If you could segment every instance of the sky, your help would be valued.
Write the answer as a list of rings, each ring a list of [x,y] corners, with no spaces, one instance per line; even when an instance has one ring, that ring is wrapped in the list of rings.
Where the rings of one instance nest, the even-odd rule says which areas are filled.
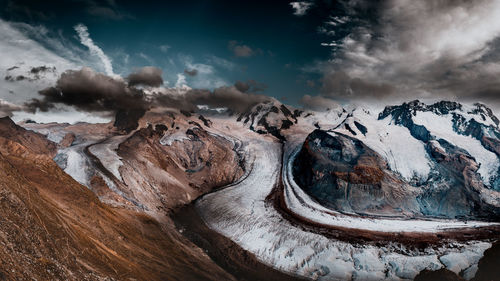
[[[78,90],[72,98],[56,100],[57,95],[43,90],[55,86],[61,92],[67,93],[75,87],[67,79],[99,83],[101,91],[111,86],[102,84],[106,77],[124,82],[115,99],[135,93],[134,87],[165,94],[173,89],[188,88],[198,93],[202,91],[217,92],[215,104],[234,105],[240,97],[249,102],[261,99],[260,95],[271,96],[294,106],[314,107],[332,101],[343,103],[356,102],[393,104],[413,99],[430,100],[442,99],[485,103],[496,108],[499,103],[500,84],[497,79],[500,73],[500,0],[424,0],[420,1],[402,0],[374,1],[363,0],[273,1],[159,1],[77,0],[55,1],[0,0],[0,105],[0,114],[7,115],[16,110],[28,108],[35,111],[54,111],[53,103],[59,103],[58,108],[76,108],[79,112],[75,118],[83,118],[82,112],[92,112],[110,109],[86,105],[73,97],[86,93]],[[110,99],[102,94],[93,98]],[[205,102],[212,96],[202,96]]]

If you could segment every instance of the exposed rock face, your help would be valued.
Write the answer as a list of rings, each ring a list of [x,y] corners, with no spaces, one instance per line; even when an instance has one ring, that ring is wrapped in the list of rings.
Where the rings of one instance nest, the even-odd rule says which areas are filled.
[[[234,144],[222,137],[210,134],[202,128],[194,125],[194,127],[170,128],[162,124],[156,124],[154,128],[150,126],[140,129],[119,145],[117,153],[122,159],[123,165],[120,169],[122,173],[125,185],[121,186],[123,192],[143,205],[146,210],[153,211],[167,211],[178,206],[189,202],[200,195],[209,191],[213,188],[231,183],[240,177],[243,173],[243,168],[240,164],[240,158],[234,150]]]
[[[314,130],[307,138],[294,163],[294,178],[306,191],[323,204],[333,209],[344,212],[353,212],[358,214],[424,216],[455,218],[480,218],[492,220],[499,218],[500,210],[499,206],[490,205],[481,198],[478,191],[485,188],[476,172],[478,168],[477,163],[467,153],[441,140],[439,145],[433,142],[429,143],[430,154],[436,159],[435,173],[426,184],[416,187],[407,183],[388,168],[387,164],[381,156],[358,140],[339,133],[329,133],[319,130]]]
[[[250,130],[254,131],[261,134],[269,134],[274,136],[281,141],[286,140],[281,130],[286,130],[298,122],[298,118],[303,112],[295,108],[293,112],[286,106],[276,100],[272,100],[267,102],[261,103],[249,108],[246,112],[242,113],[238,116],[237,121],[240,121],[249,126]]]
[[[139,119],[145,114],[146,110],[142,109],[134,109],[130,110],[121,110],[117,112],[115,117],[114,126],[120,131],[124,131],[125,133],[129,133],[137,128],[139,124],[138,123]]]
[[[378,154],[369,148],[360,141],[341,134],[331,135],[323,130],[315,130],[307,138],[300,153],[295,160],[294,173],[295,179],[306,191],[323,204],[333,209],[344,212],[351,212],[363,214],[395,216],[404,215],[414,215],[419,213],[416,197],[418,193],[416,189],[397,178],[395,174],[388,169],[387,164]]]
[[[476,281],[481,281],[498,280],[500,275],[500,270],[498,266],[498,262],[500,259],[500,242],[497,241],[492,247],[484,252],[484,256],[479,262],[478,267],[478,271],[473,280]]]
[[[2,142],[0,147],[0,237],[0,276],[6,280],[167,280],[229,280],[233,278],[225,273],[212,262],[200,251],[186,243],[172,226],[161,225],[148,215],[119,208],[112,208],[100,202],[91,191],[77,182],[61,170],[51,158],[49,149],[33,145],[44,143],[39,135],[32,132],[26,132],[30,137],[20,134],[2,134]],[[16,132],[26,133],[23,129],[10,124]]]
[[[76,138],[75,134],[70,132],[71,133],[67,133],[59,143],[60,146],[64,147],[68,147],[72,145]]]

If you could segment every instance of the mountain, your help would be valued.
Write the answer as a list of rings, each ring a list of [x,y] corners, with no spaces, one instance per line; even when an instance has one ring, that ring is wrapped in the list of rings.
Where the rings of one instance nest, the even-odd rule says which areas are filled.
[[[204,107],[191,113],[173,108],[154,107],[142,112],[118,112],[112,122],[106,124],[13,122],[8,118],[0,118],[0,187],[2,220],[0,226],[0,275],[0,279],[102,280],[108,278],[115,280],[265,280],[268,275],[274,280],[330,279],[379,280],[406,280],[420,277],[458,274],[468,281],[482,268],[481,276],[491,276],[491,260],[497,250],[485,252],[497,240],[500,217],[500,138],[499,121],[491,109],[481,104],[468,105],[445,101],[429,104],[416,101],[386,107],[380,111],[369,108],[336,106],[320,111],[298,109],[273,99],[251,106],[242,112]],[[479,263],[483,253],[488,253],[488,260]]]
[[[101,202],[93,192],[80,184],[67,174],[52,160],[54,144],[41,135],[24,129],[16,125],[8,118],[4,118],[1,123],[0,164],[0,210],[2,214],[0,221],[0,276],[5,280],[101,280],[109,278],[116,280],[132,279],[141,280],[154,280],[177,279],[201,280],[232,279],[204,255],[180,238],[180,234],[172,227],[164,227],[149,215],[121,208],[115,208]]]
[[[274,99],[267,102],[260,103],[250,108],[237,116],[237,121],[246,125],[251,130],[261,134],[270,134],[282,141],[286,140],[282,133],[282,130],[286,130],[298,122],[298,118],[305,112],[285,105]]]
[[[388,106],[377,116],[367,110],[359,109],[353,110],[338,127],[328,132],[315,131],[309,135],[296,161],[295,175],[299,182],[309,193],[322,202],[335,205],[335,209],[363,214],[388,215],[387,207],[391,210],[389,215],[404,215],[456,218],[480,218],[487,219],[498,218],[500,214],[500,203],[498,195],[499,156],[498,152],[500,132],[497,119],[489,108],[479,104],[468,107],[455,102],[443,102],[427,105],[417,100],[397,106]],[[373,173],[376,177],[365,178]],[[360,202],[369,206],[359,206]],[[368,190],[370,197],[365,194]]]

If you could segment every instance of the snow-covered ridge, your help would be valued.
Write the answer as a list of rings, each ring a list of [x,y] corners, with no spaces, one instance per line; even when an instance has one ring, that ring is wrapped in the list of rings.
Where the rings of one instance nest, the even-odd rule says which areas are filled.
[[[335,131],[351,136],[360,140],[372,149],[384,157],[392,170],[399,173],[405,180],[409,181],[415,178],[423,182],[428,176],[432,167],[432,164],[428,157],[424,144],[411,136],[410,132],[407,128],[393,124],[389,118],[379,120],[376,115],[368,111],[361,109],[355,109]],[[363,125],[366,129],[364,134],[356,125],[356,123]]]
[[[428,105],[419,101],[413,101],[401,105],[387,106],[378,116],[361,108],[355,108],[335,131],[357,138],[384,157],[392,170],[398,172],[406,181],[426,182],[435,164],[428,151],[430,143],[436,145],[438,140],[443,140],[465,151],[480,165],[478,172],[486,186],[498,186],[498,179],[500,168],[499,154],[483,143],[485,137],[498,140],[500,136],[499,121],[490,109],[481,104],[465,105],[455,102],[443,101]]]

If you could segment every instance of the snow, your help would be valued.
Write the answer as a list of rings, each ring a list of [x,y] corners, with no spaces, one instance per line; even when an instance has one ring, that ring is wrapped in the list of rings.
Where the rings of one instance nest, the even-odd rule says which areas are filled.
[[[119,169],[123,164],[120,157],[118,156],[116,151],[120,143],[124,141],[124,139],[128,137],[128,134],[123,136],[116,136],[112,137],[101,143],[97,143],[89,147],[89,151],[95,156],[99,159],[103,166],[107,169],[118,179],[122,182],[122,178]]]
[[[477,114],[469,113],[478,108],[477,106],[473,105],[462,104],[462,110],[458,110],[452,111],[465,117],[468,122],[472,119],[486,126],[491,126],[498,127],[495,123],[490,117],[485,114],[484,116],[487,120],[483,120],[479,114]]]
[[[425,126],[430,133],[438,139],[443,139],[458,147],[465,149],[480,165],[478,172],[481,176],[485,184],[489,186],[490,178],[496,174],[500,165],[499,159],[493,152],[489,151],[483,147],[479,140],[468,136],[457,134],[453,129],[452,115],[437,115],[430,112],[417,112],[413,119],[416,124]]]
[[[189,139],[187,135],[182,131],[178,130],[174,132],[168,131],[165,134],[160,140],[160,144],[166,146],[171,146],[175,141],[181,142]]]
[[[352,112],[353,116],[346,119],[351,129],[358,134],[354,135],[342,126],[335,130],[336,131],[351,136],[360,140],[366,145],[381,155],[388,163],[391,170],[398,172],[405,180],[410,180],[415,177],[422,181],[427,179],[432,167],[431,161],[429,159],[423,143],[411,136],[410,131],[405,127],[391,124],[391,118],[387,117],[382,120],[378,120],[376,115],[362,109],[357,109]],[[354,124],[355,120],[367,128],[366,136],[359,131]]]
[[[271,141],[265,137],[246,134],[240,136],[246,143],[248,174],[240,181],[216,192],[205,195],[195,203],[200,215],[209,227],[234,241],[244,249],[254,254],[264,263],[275,268],[312,279],[323,280],[403,280],[413,279],[422,269],[438,269],[446,266],[438,259],[440,255],[454,253],[458,256],[469,255],[475,251],[466,249],[485,248],[492,244],[474,241],[437,248],[427,248],[421,251],[411,250],[400,244],[392,244],[382,247],[353,244],[332,239],[291,224],[265,199],[279,180],[280,158],[280,145]],[[347,223],[360,227],[369,222],[353,217]],[[470,267],[474,265],[475,258],[464,257]],[[431,226],[436,227],[447,222],[431,222]],[[388,227],[396,228],[400,221],[393,222]],[[380,224],[380,219],[371,223],[374,228]],[[232,135],[238,137],[237,132],[231,131]],[[414,220],[405,225],[413,225]],[[423,227],[430,227],[424,222]],[[292,192],[288,186],[287,193]]]
[[[89,168],[86,157],[84,155],[83,150],[86,144],[82,144],[59,150],[57,154],[63,154],[67,157],[66,161],[66,165],[64,171],[74,179],[81,184],[88,187],[89,185],[88,172]]]

